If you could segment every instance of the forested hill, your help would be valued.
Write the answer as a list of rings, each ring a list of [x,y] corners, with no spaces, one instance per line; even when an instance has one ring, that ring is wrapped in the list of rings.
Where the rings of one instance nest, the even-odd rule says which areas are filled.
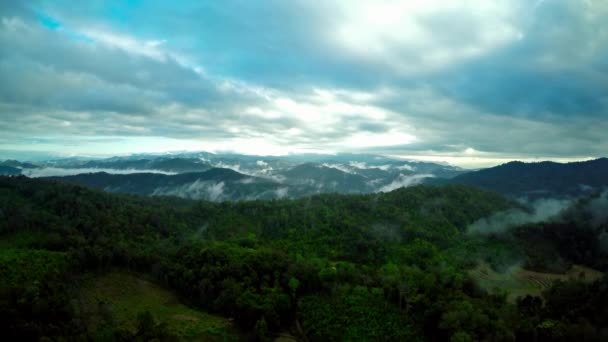
[[[155,173],[112,174],[104,172],[86,173],[61,177],[48,177],[48,179],[74,183],[110,192],[126,193],[149,196],[174,196],[193,199],[202,199],[216,201],[233,200],[233,201],[257,198],[268,199],[277,197],[277,191],[285,186],[263,178],[245,175],[230,169],[220,168],[212,168],[202,172],[193,172],[170,175]]]
[[[602,158],[583,162],[559,163],[546,161],[535,163],[511,162],[498,166],[473,172],[466,173],[445,181],[442,183],[472,185],[498,192],[506,195],[540,197],[545,197],[563,195],[574,195],[589,194],[608,186],[608,158]]]
[[[400,189],[389,193],[355,195],[323,194],[296,200],[255,201],[236,203],[215,203],[203,201],[190,201],[171,197],[149,198],[125,195],[113,195],[58,181],[34,179],[19,177],[1,177],[3,213],[9,220],[2,229],[15,230],[54,226],[54,219],[61,226],[66,227],[66,222],[71,222],[74,227],[93,225],[108,230],[116,228],[127,234],[135,217],[146,216],[151,229],[155,228],[175,234],[198,228],[205,223],[205,235],[233,236],[242,233],[253,233],[267,237],[284,236],[289,231],[295,232],[296,238],[317,233],[330,239],[340,233],[340,227],[356,228],[361,232],[391,231],[376,227],[385,224],[398,230],[419,230],[425,234],[435,234],[444,238],[451,235],[439,235],[441,229],[446,233],[455,234],[464,230],[468,224],[497,210],[504,209],[514,204],[498,195],[461,186],[447,186],[443,187],[421,186]],[[38,211],[45,213],[46,222],[32,214]],[[321,230],[329,226],[334,230]]]
[[[502,249],[491,240],[481,240],[466,233],[466,227],[477,220],[515,205],[497,194],[462,186],[418,186],[381,194],[355,195],[318,195],[302,199],[219,203],[167,197],[151,198],[107,193],[67,183],[20,177],[0,177],[0,328],[7,340],[76,339],[129,341],[134,340],[173,340],[187,333],[159,320],[159,313],[144,312],[127,325],[121,325],[111,304],[101,301],[83,310],[78,299],[84,286],[82,278],[115,269],[146,274],[192,307],[231,319],[243,339],[267,341],[287,331],[299,339],[313,341],[344,340],[510,340],[535,336],[548,340],[556,336],[580,336],[601,338],[602,321],[608,316],[604,306],[592,305],[608,295],[606,283],[575,284],[580,294],[566,306],[578,310],[576,317],[565,316],[558,305],[574,287],[555,288],[545,296],[547,311],[531,298],[516,305],[506,302],[505,296],[483,292],[467,274],[478,258],[495,258]],[[214,340],[213,330],[203,338]]]

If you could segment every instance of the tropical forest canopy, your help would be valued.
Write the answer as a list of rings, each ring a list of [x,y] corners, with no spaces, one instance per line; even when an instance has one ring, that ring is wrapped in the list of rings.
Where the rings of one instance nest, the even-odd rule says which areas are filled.
[[[459,185],[417,186],[385,193],[352,195],[324,194],[298,199],[214,203],[169,197],[143,197],[107,193],[57,181],[16,177],[0,177],[1,308],[3,329],[11,339],[96,339],[113,340],[246,339],[271,340],[283,335],[302,340],[568,340],[575,338],[606,339],[608,281],[602,273],[608,271],[607,237],[606,196],[599,193],[573,203],[570,208],[547,220],[484,233],[470,229],[486,219],[512,211],[529,210],[520,204],[495,193]],[[175,295],[184,306],[142,306],[140,312],[121,311],[125,303],[151,300],[133,296],[151,293],[152,298],[171,298],[161,288]],[[121,290],[120,282],[141,283],[138,290]]]

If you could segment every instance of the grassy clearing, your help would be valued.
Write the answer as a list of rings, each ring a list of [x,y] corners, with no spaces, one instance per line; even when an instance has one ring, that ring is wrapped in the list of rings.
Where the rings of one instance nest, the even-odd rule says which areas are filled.
[[[227,319],[192,309],[180,303],[175,295],[159,287],[142,276],[122,271],[116,271],[100,276],[93,276],[85,281],[80,293],[78,306],[88,321],[88,328],[94,331],[102,320],[103,310],[110,311],[115,325],[133,332],[136,331],[137,317],[140,312],[149,311],[158,323],[166,323],[171,333],[185,340],[224,341],[234,341],[239,339],[237,331]]]
[[[64,270],[66,263],[64,253],[39,250],[20,249],[8,248],[0,248],[0,285],[5,286],[17,287],[22,286],[33,286],[37,287],[50,277],[57,277]]]
[[[543,273],[526,270],[519,266],[513,266],[503,273],[495,272],[486,262],[481,262],[473,269],[469,273],[477,282],[482,288],[490,292],[499,290],[504,291],[509,291],[508,300],[513,303],[518,297],[522,297],[527,295],[536,296],[540,296],[542,291],[550,286],[555,281],[560,280],[564,281],[577,279],[590,282],[601,278],[604,273],[579,265],[574,265],[570,270],[563,274]]]

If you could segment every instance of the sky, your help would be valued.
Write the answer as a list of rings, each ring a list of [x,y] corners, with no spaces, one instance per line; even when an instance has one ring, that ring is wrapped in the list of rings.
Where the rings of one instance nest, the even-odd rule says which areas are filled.
[[[107,156],[134,153],[197,150],[265,155],[301,153],[373,153],[413,159],[439,160],[465,167],[489,166],[515,159],[568,161],[607,156],[608,144],[608,0],[390,0],[382,1],[226,0],[34,1],[0,1],[0,158],[30,159],[45,156]]]

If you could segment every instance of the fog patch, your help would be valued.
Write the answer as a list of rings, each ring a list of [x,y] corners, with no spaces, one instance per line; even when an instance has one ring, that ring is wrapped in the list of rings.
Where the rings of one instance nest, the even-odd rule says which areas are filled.
[[[273,171],[273,167],[268,163],[262,160],[260,160],[256,161],[256,166],[258,166],[259,168],[259,170],[254,174],[267,174]]]
[[[574,201],[570,199],[540,199],[530,203],[524,203],[531,209],[527,211],[515,208],[499,212],[489,217],[479,219],[468,227],[467,232],[472,233],[488,234],[504,232],[510,228],[526,224],[542,222],[559,215],[562,211],[570,206]]]
[[[271,181],[279,183],[283,183],[285,179],[283,176],[277,175],[272,174],[274,170],[272,166],[269,163],[262,160],[256,161],[256,165],[259,169],[243,167],[239,164],[229,164],[221,161],[215,164],[214,167],[225,168],[230,169],[237,172],[248,176],[255,177],[263,178]],[[253,181],[244,181],[244,184],[250,184],[247,182],[254,182]]]
[[[404,164],[405,165],[395,166],[395,168],[400,170],[415,171],[416,169],[416,168],[410,165]]]
[[[371,235],[377,239],[382,241],[393,242],[401,242],[401,236],[399,226],[395,224],[379,223],[375,223],[370,226],[369,231]]]
[[[170,172],[159,170],[135,169],[119,169],[97,168],[66,168],[44,167],[45,168],[27,169],[22,169],[22,174],[28,177],[33,178],[45,177],[68,176],[83,174],[104,172],[110,174],[122,174],[145,173],[153,173],[169,175],[174,175],[178,173],[174,172]]]
[[[353,174],[354,172],[350,169],[345,166],[346,165],[338,164],[334,164],[324,163],[320,165],[328,168],[333,168],[343,172]]]
[[[288,196],[288,190],[290,190],[286,187],[282,187],[284,188],[278,188],[275,192],[276,197],[280,199],[285,198]]]
[[[592,217],[591,223],[594,227],[598,227],[608,222],[608,191],[604,191],[598,198],[594,199],[590,202],[588,207],[591,213]]]
[[[255,178],[245,178],[243,179],[238,181],[238,183],[245,184],[251,184],[255,182]]]
[[[281,175],[261,175],[258,177],[260,177],[273,181],[277,183],[283,183],[286,181],[286,177],[285,177]]]
[[[367,163],[363,162],[350,161],[349,164],[352,167],[359,169],[379,169],[385,171],[387,171],[393,166],[389,164],[381,165],[368,165]]]
[[[208,188],[209,198],[211,201],[215,201],[219,199],[222,196],[224,188],[225,183],[223,182],[219,182],[219,183],[212,185]]]
[[[199,227],[193,235],[193,238],[198,239],[202,239],[205,235],[208,229],[209,225],[208,223],[205,223]]]
[[[212,201],[219,201],[223,199],[225,183],[223,182],[217,182],[202,181],[198,178],[195,182],[172,188],[163,187],[155,189],[151,196],[175,196],[190,199],[204,199]]]
[[[388,171],[392,169],[401,170],[413,171],[416,169],[415,168],[407,164],[399,165],[388,164],[378,165],[368,165],[367,163],[363,162],[350,161],[349,164],[352,167],[359,169],[379,169],[383,171]]]
[[[380,192],[389,192],[395,190],[399,188],[412,186],[420,184],[425,179],[435,177],[431,174],[427,174],[409,175],[399,174],[399,176],[389,184],[386,185],[377,190]]]
[[[231,169],[232,170],[240,173],[244,173],[245,172],[241,171],[241,165],[239,164],[228,164],[222,161],[220,161],[214,165],[214,167],[221,168]]]
[[[375,187],[377,186],[385,180],[381,178],[377,178],[377,179],[370,180],[366,182],[367,185],[371,187]]]
[[[366,169],[368,168],[366,163],[364,162],[360,162],[350,161],[349,164],[351,166],[360,169]]]

